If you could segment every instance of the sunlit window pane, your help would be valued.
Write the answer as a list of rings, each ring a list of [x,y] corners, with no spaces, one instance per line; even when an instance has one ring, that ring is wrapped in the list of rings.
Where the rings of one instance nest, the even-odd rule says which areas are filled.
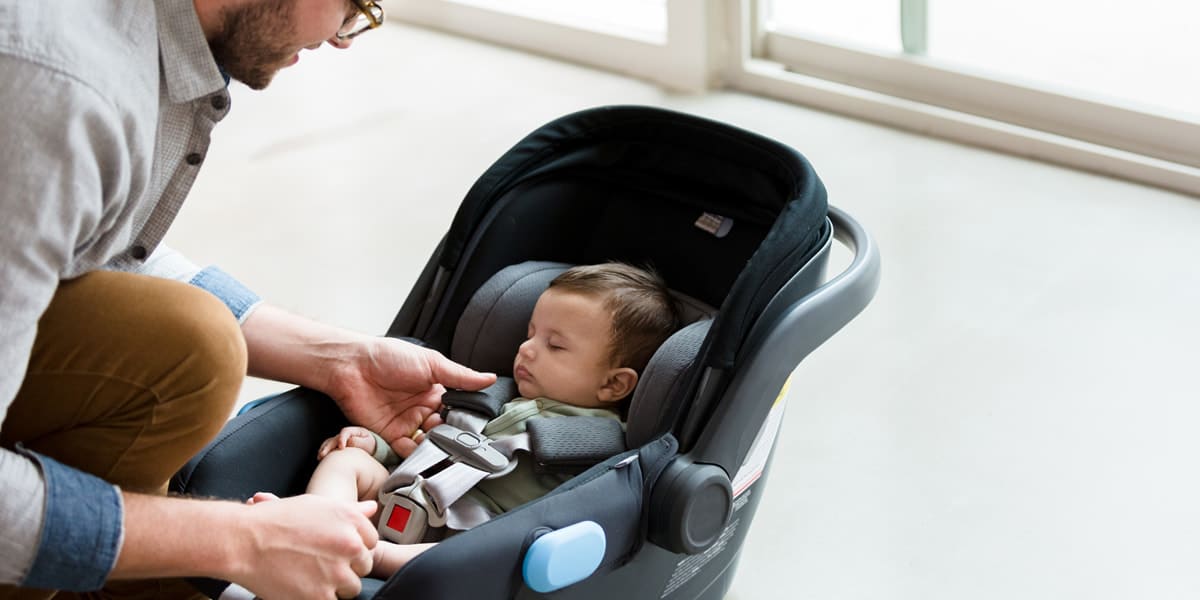
[[[927,55],[938,63],[1008,80],[1058,89],[1071,94],[1162,112],[1200,116],[1200,18],[1200,1],[1182,0],[927,0]],[[769,30],[795,33],[834,43],[884,52],[900,52],[900,0],[765,0]]]
[[[665,40],[667,29],[666,0],[450,0],[455,2],[572,26],[580,26],[602,32],[635,37]]]
[[[767,0],[767,27],[772,30],[817,37],[833,43],[841,43],[878,51],[901,51],[899,0]]]
[[[1200,3],[1189,0],[1009,0],[998,2],[987,0],[929,0],[929,56],[979,68],[1007,76],[1067,87],[1132,103],[1152,105],[1176,111],[1200,114],[1200,39]]]

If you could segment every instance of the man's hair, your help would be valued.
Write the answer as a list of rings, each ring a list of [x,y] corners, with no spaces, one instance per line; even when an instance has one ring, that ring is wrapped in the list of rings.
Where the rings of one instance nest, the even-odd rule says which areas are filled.
[[[604,308],[610,313],[612,320],[612,336],[609,342],[609,353],[614,366],[631,367],[640,374],[658,347],[680,327],[679,309],[662,278],[651,269],[645,269],[618,262],[609,262],[600,264],[576,266],[559,275],[549,284],[549,288],[602,298]]]

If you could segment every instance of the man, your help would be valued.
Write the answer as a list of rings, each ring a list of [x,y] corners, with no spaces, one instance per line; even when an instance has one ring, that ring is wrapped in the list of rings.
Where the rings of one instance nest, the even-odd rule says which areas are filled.
[[[142,597],[175,597],[192,593],[171,576],[210,576],[237,582],[266,599],[351,597],[360,591],[359,576],[369,572],[376,534],[368,519],[373,505],[354,506],[309,495],[252,505],[162,496],[168,478],[218,431],[230,412],[245,372],[315,388],[332,396],[352,422],[374,429],[402,454],[412,451],[414,431],[436,425],[442,385],[478,390],[495,380],[413,345],[324,326],[264,304],[241,284],[215,267],[199,268],[160,243],[205,158],[212,128],[229,110],[228,77],[261,90],[278,70],[296,62],[301,51],[328,43],[339,48],[382,22],[383,12],[372,0],[104,0],[41,2],[0,0],[0,346],[0,585],[0,598],[46,598],[57,590],[117,592],[124,579],[155,579],[126,587]]]

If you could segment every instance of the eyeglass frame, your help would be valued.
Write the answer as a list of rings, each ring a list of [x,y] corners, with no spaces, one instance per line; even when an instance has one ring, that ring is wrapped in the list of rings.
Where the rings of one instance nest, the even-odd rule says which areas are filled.
[[[351,0],[359,14],[347,18],[343,23],[343,27],[362,16],[366,17],[365,25],[361,28],[344,34],[339,30],[335,35],[338,40],[343,41],[350,40],[367,31],[377,28],[383,24],[385,16],[383,8],[374,0]]]

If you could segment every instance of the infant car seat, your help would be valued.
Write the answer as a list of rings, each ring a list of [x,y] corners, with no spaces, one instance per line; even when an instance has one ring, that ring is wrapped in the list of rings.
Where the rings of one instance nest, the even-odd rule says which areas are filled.
[[[868,234],[848,215],[826,204],[825,189],[807,161],[790,147],[735,127],[684,114],[649,107],[605,107],[568,115],[537,129],[500,158],[469,190],[449,229],[386,334],[416,340],[474,368],[511,376],[511,364],[538,294],[563,266],[617,260],[654,267],[687,305],[692,323],[669,338],[652,358],[632,398],[623,451],[590,467],[551,493],[436,545],[384,582],[365,580],[362,598],[435,600],[529,598],[717,599],[724,596],[759,501],[782,415],[788,378],[799,362],[867,306],[879,282],[879,256]],[[172,482],[173,492],[242,500],[261,490],[288,496],[302,492],[314,467],[316,446],[347,423],[334,404],[320,393],[298,388],[260,402],[236,417]],[[828,281],[824,272],[834,237],[853,251],[849,266]],[[222,594],[225,583],[198,579],[196,586],[215,599]]]

